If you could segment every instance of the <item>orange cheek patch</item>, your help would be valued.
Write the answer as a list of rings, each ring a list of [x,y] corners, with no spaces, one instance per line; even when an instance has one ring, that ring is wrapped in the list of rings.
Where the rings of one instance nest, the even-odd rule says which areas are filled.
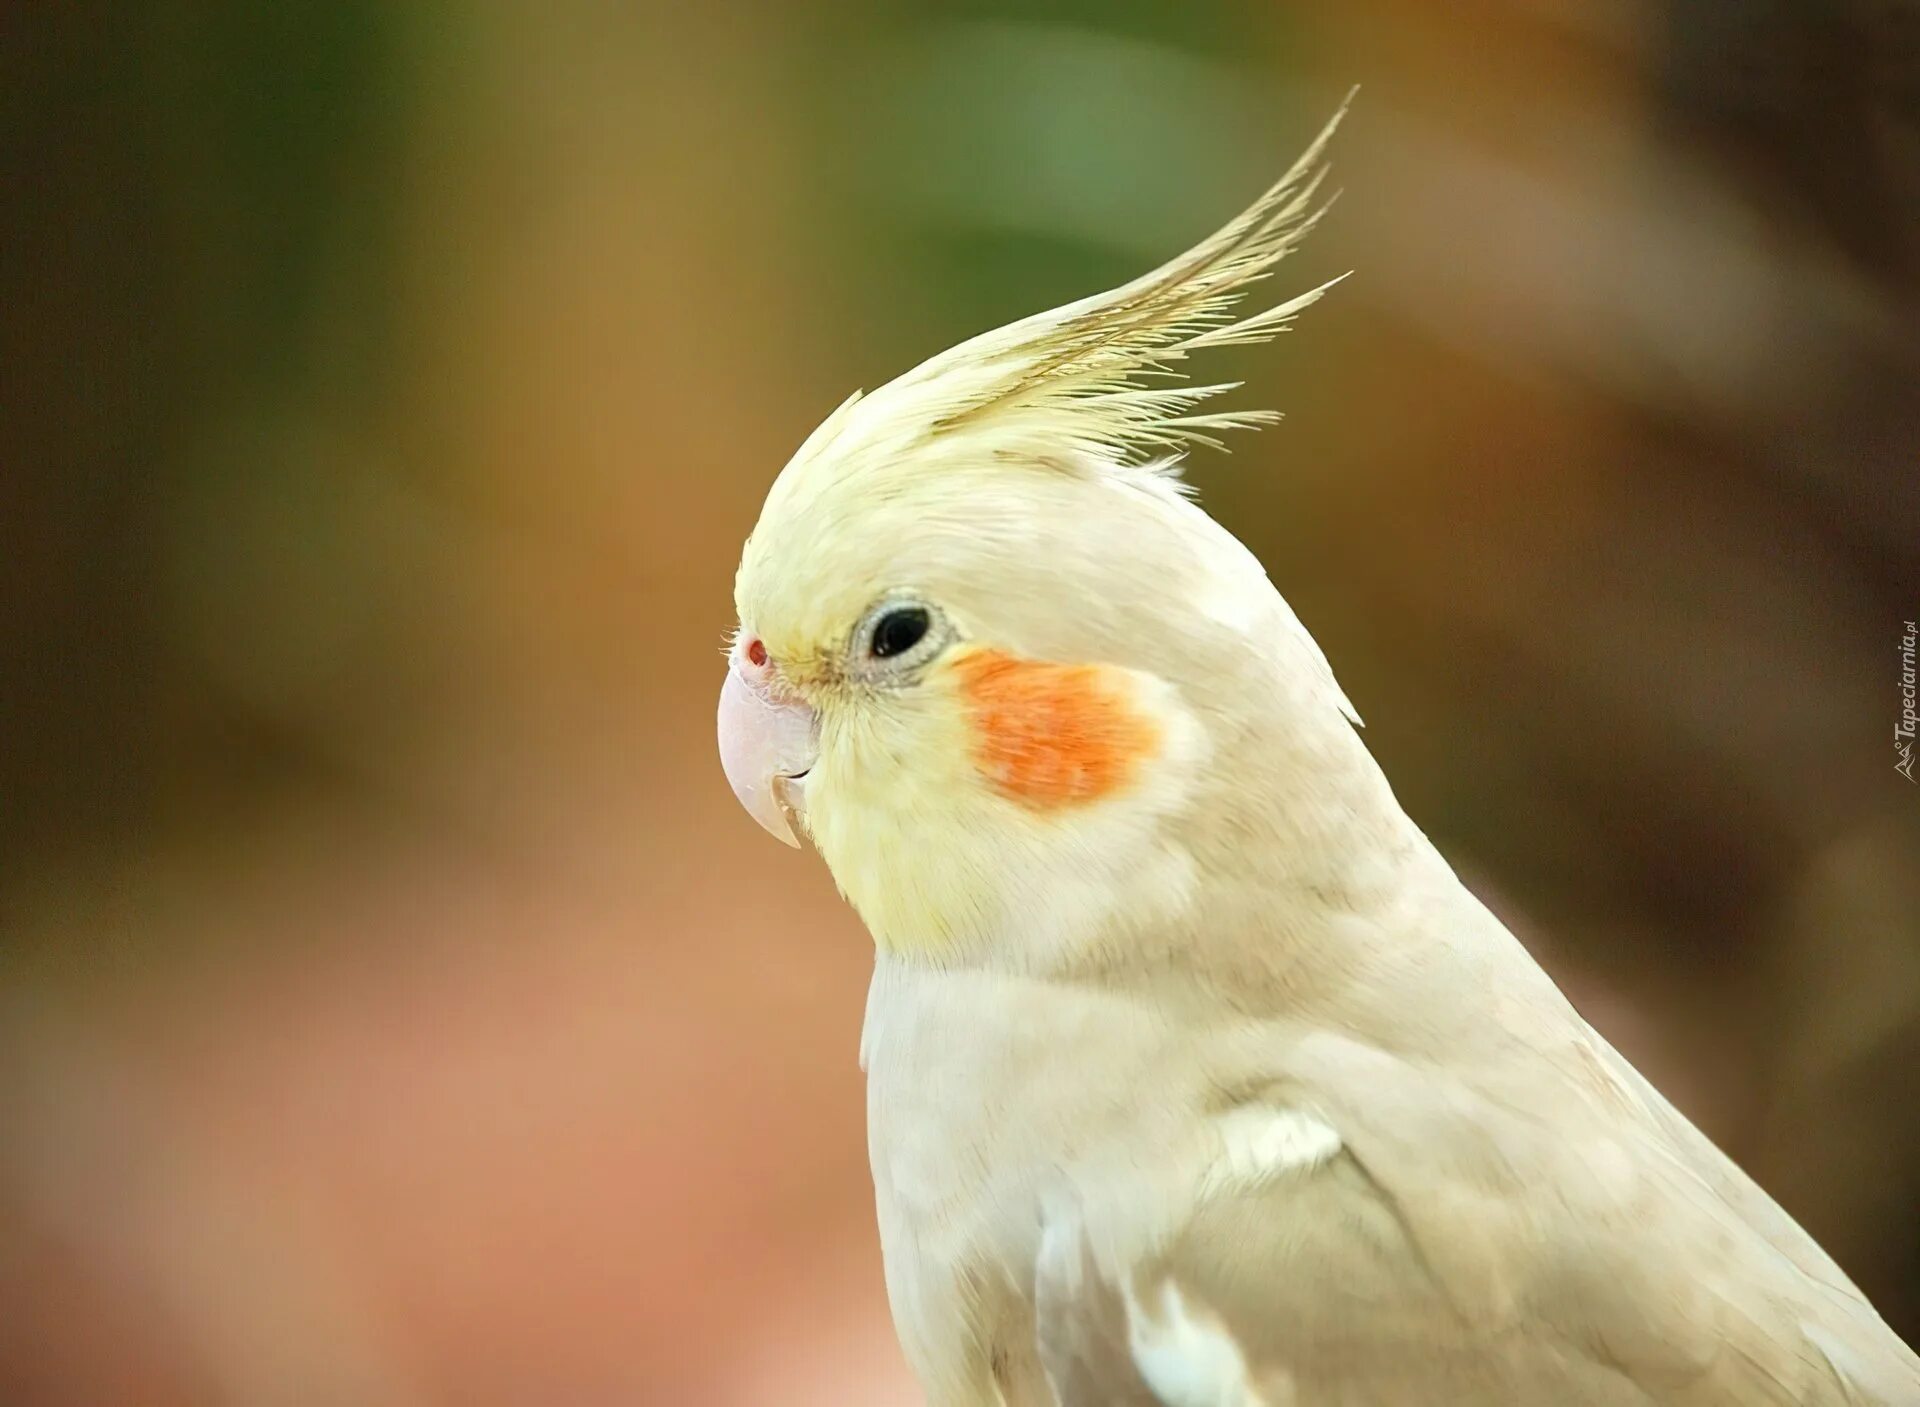
[[[998,793],[1042,810],[1094,801],[1125,787],[1159,750],[1162,733],[1156,721],[1139,711],[1123,678],[1102,667],[1033,661],[991,650],[978,650],[955,662],[969,721],[974,763]]]

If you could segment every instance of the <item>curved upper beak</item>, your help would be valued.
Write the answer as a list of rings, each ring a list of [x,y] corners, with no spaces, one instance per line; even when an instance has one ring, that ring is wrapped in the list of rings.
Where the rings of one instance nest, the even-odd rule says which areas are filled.
[[[718,741],[723,769],[734,792],[745,809],[767,831],[790,846],[799,847],[798,831],[805,830],[805,780],[817,756],[816,718],[812,710],[798,701],[775,697],[759,684],[743,675],[737,662],[731,664],[719,698]]]

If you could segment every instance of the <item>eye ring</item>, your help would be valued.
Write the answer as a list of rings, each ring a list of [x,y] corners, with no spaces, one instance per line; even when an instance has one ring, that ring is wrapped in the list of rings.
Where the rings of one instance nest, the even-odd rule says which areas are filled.
[[[916,595],[895,592],[878,600],[864,613],[849,642],[847,667],[852,676],[876,683],[890,683],[917,676],[919,668],[938,656],[957,635],[952,623],[936,605]]]

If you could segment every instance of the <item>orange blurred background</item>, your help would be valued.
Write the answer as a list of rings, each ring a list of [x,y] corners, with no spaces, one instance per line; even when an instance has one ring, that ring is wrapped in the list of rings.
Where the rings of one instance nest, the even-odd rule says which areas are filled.
[[[710,743],[736,554],[771,476],[827,409],[969,333],[1138,273],[1238,210],[1362,84],[1334,153],[1341,203],[1281,279],[1289,290],[1356,269],[1286,340],[1224,359],[1287,422],[1191,467],[1206,504],[1257,550],[1337,667],[1405,804],[1607,1033],[1821,1237],[1911,1340],[1920,1329],[1920,792],[1894,772],[1900,626],[1920,609],[1920,30],[1897,5],[1706,0],[1361,0],[1342,6],[985,0],[674,5],[168,2],[14,7],[0,21],[7,156],[0,538],[0,1398],[11,1404],[894,1404],[915,1400],[888,1326],[871,1212],[856,1047],[870,946],[817,864],[768,842],[731,800]]]

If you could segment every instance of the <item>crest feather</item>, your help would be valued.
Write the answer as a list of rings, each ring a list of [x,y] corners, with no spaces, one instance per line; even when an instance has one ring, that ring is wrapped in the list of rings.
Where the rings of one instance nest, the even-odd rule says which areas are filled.
[[[1341,279],[1336,279],[1246,317],[1235,314],[1240,301],[1312,230],[1332,201],[1313,205],[1327,173],[1322,154],[1351,102],[1351,94],[1295,164],[1250,207],[1202,242],[1134,282],[974,337],[929,360],[869,396],[843,405],[802,447],[793,467],[826,453],[864,458],[869,451],[893,455],[934,442],[965,440],[969,449],[1042,461],[1095,460],[1132,466],[1201,443],[1221,447],[1215,432],[1270,423],[1280,417],[1268,410],[1205,412],[1198,407],[1241,383],[1145,385],[1182,376],[1176,365],[1198,350],[1266,341]]]

